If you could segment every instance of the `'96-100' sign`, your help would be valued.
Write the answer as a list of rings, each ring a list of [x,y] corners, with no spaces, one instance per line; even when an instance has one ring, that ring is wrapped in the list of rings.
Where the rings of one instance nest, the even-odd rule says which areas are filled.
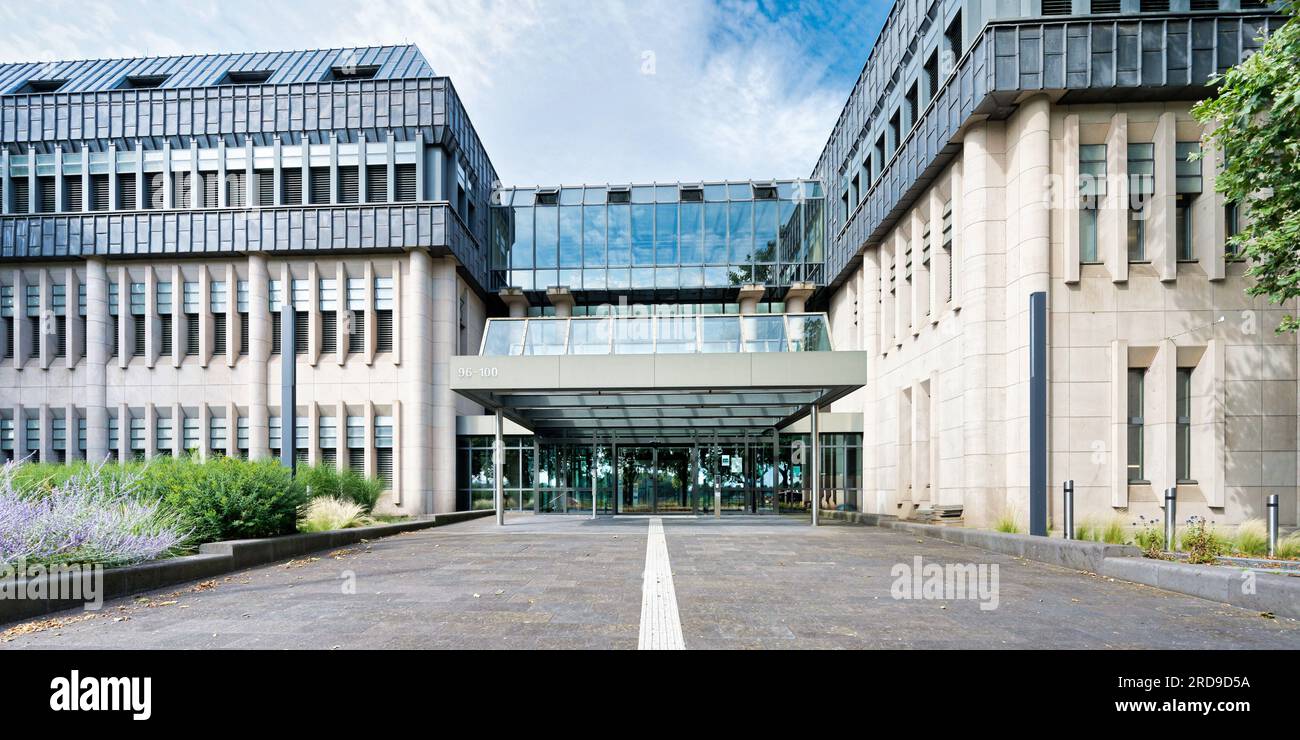
[[[457,376],[460,378],[495,378],[499,376],[499,371],[497,367],[487,366],[481,367],[463,367],[457,368]]]

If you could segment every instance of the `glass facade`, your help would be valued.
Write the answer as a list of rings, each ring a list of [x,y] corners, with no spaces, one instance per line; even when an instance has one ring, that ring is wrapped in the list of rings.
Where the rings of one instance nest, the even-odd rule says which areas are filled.
[[[592,478],[594,474],[598,514],[713,514],[719,505],[722,513],[806,512],[812,508],[811,482],[806,474],[809,434],[780,434],[775,449],[773,436],[758,434],[703,443],[630,440],[613,445],[606,442],[594,446],[589,443],[569,441],[537,441],[527,436],[504,436],[503,485],[507,510],[559,513],[591,514],[592,508]],[[821,434],[821,510],[859,511],[861,497],[862,435],[857,433]],[[458,441],[458,510],[493,508],[492,436],[459,436]]]
[[[832,351],[826,314],[712,315],[634,315],[563,318],[489,319],[480,354],[486,356],[729,353],[805,352]]]
[[[513,189],[502,191],[492,210],[492,288],[515,287],[537,292],[558,284],[585,291],[722,289],[750,283],[778,286],[797,281],[823,282],[824,243],[823,196],[819,182],[802,180],[767,183],[726,183]]]

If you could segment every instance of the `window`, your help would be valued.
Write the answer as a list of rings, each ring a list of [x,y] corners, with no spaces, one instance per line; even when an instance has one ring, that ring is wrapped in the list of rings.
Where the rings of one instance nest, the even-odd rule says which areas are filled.
[[[338,192],[338,203],[359,203],[359,177],[358,166],[354,165],[338,166],[338,180],[337,184]]]
[[[199,287],[197,282],[184,282],[182,300],[186,326],[186,339],[185,356],[195,356],[199,354]]]
[[[173,451],[174,437],[173,420],[169,417],[159,417],[156,419],[155,434],[155,454],[162,456],[171,456]]]
[[[173,342],[172,286],[171,282],[159,282],[156,286],[156,300],[160,323],[160,354],[164,356],[172,354]]]
[[[394,195],[393,200],[399,202],[414,202],[417,198],[416,164],[411,163],[406,164],[399,164],[395,165],[394,188]]]
[[[132,459],[139,460],[144,460],[147,441],[145,419],[142,417],[131,417],[129,425],[129,444],[132,455]]]
[[[184,416],[182,422],[182,446],[184,450],[191,452],[199,450],[200,426],[200,419],[195,416]]]
[[[920,111],[919,102],[919,81],[915,81],[906,95],[907,120],[906,125],[909,130],[918,123]]]
[[[294,311],[294,353],[297,355],[306,354],[308,350],[309,326],[309,313],[306,311]]]
[[[937,95],[940,81],[939,74],[938,50],[934,50],[924,65],[923,72],[926,83],[926,90],[927,102],[932,99]]]
[[[110,335],[111,349],[109,357],[117,357],[119,353],[119,318],[118,314],[119,304],[119,296],[118,285],[116,281],[110,278],[108,287],[110,322],[111,320]]]
[[[40,438],[40,422],[39,418],[27,418],[25,421],[25,445],[31,461],[34,462],[40,462],[42,452]]]
[[[278,460],[281,456],[282,442],[282,424],[280,416],[276,415],[271,415],[268,419],[268,447],[272,457]]]
[[[236,286],[237,308],[239,319],[239,340],[238,355],[243,356],[248,355],[249,339],[249,298],[248,281],[239,279]]]
[[[1213,11],[1219,9],[1219,0],[1191,0],[1190,9],[1194,11],[1204,11],[1208,10]]]
[[[247,207],[246,192],[246,173],[241,171],[227,173],[225,182],[226,192],[226,207],[239,208]],[[209,178],[216,179],[215,175],[209,174]]]
[[[43,94],[56,92],[66,84],[68,80],[58,79],[47,79],[43,80],[31,79],[26,82],[22,87],[15,91],[16,94]]]
[[[83,210],[84,201],[82,187],[82,179],[80,175],[64,176],[64,206],[62,210],[70,212],[77,212]]]
[[[376,277],[375,281],[376,327],[376,352],[393,352],[393,279],[389,277]]]
[[[370,203],[381,203],[388,201],[387,188],[387,167],[378,165],[367,166],[366,173],[366,201]]]
[[[1176,196],[1176,259],[1185,262],[1196,261],[1193,249],[1193,221],[1192,200],[1191,196],[1185,194]]]
[[[227,339],[227,314],[228,306],[227,285],[225,281],[211,281],[210,286],[210,309],[213,315],[213,355],[222,355],[226,353],[228,344]]]
[[[262,207],[269,207],[275,205],[274,196],[274,170],[263,169],[254,171],[254,179],[256,190],[256,205]]]
[[[13,359],[16,340],[14,326],[14,299],[13,286],[0,286],[0,315],[3,319],[6,339],[4,349],[4,359]]]
[[[13,192],[13,212],[19,214],[28,213],[30,209],[30,200],[29,181],[25,178],[11,180]]]
[[[897,151],[902,142],[901,115],[901,109],[896,109],[889,120],[889,128],[892,138],[891,142],[893,146],[893,151]]]
[[[44,213],[55,213],[56,206],[55,177],[37,177],[38,196],[37,207],[37,212]]]
[[[1147,209],[1154,192],[1154,145],[1150,143],[1130,143],[1127,148],[1130,195],[1127,236],[1129,262],[1145,262],[1147,258],[1145,248]]]
[[[1230,240],[1239,233],[1239,209],[1237,203],[1229,202],[1224,205],[1225,229],[1225,233],[1227,240],[1224,247],[1226,258],[1230,260],[1237,260],[1241,258],[1237,246]]]
[[[303,201],[303,190],[302,171],[301,167],[288,167],[281,170],[281,200],[283,205],[301,205]]]
[[[199,177],[202,195],[200,203],[201,207],[206,208],[214,208],[218,207],[219,201],[219,195],[220,179],[217,172],[202,172]]]
[[[31,351],[30,358],[35,359],[40,357],[43,338],[41,315],[40,290],[39,285],[26,285],[26,313],[30,327],[31,341]]]
[[[227,421],[225,417],[213,415],[209,420],[209,453],[214,456],[220,456],[225,455],[228,448],[227,431]]]
[[[330,467],[335,467],[337,463],[337,419],[332,416],[320,416],[318,426],[318,436],[321,455],[321,464]]]
[[[351,320],[346,323],[348,345],[346,350],[350,353],[361,353],[365,351],[365,309],[366,303],[364,278],[347,278],[347,307],[351,315]]]
[[[146,343],[146,285],[142,282],[131,282],[130,287],[130,294],[129,298],[132,324],[133,338],[132,357],[141,357],[145,355]]]
[[[136,178],[135,173],[117,173],[117,205],[119,209],[126,210],[135,210],[137,207],[137,197]]]
[[[951,302],[953,298],[953,273],[956,267],[952,262],[953,234],[952,201],[948,200],[944,204],[942,219],[942,248],[945,254],[945,259],[948,265],[945,302]]]
[[[959,11],[952,22],[947,28],[944,35],[945,47],[945,51],[949,54],[948,63],[948,69],[950,70],[962,56],[963,50],[963,40],[962,19],[960,11]]]
[[[358,473],[365,474],[365,452],[366,440],[364,418],[357,416],[348,416],[346,420],[346,427],[348,454],[348,468]]]
[[[271,341],[271,355],[277,355],[281,353],[282,331],[282,317],[280,311],[271,311],[272,332]]]
[[[323,81],[345,81],[374,79],[379,70],[379,65],[364,65],[348,64],[330,68]]]
[[[1144,474],[1144,383],[1146,370],[1142,368],[1130,368],[1128,372],[1127,404],[1128,414],[1128,444],[1127,477],[1130,482],[1140,482],[1145,480]]]
[[[1179,483],[1191,482],[1191,388],[1192,368],[1178,368],[1176,372],[1176,478]]]
[[[128,75],[123,78],[121,82],[117,85],[117,89],[151,89],[160,87],[170,76],[166,74],[160,74],[156,75]]]
[[[1072,11],[1072,0],[1042,0],[1042,13],[1045,15],[1069,15]]]
[[[376,472],[377,476],[385,490],[392,488],[393,476],[393,418],[389,416],[376,416],[374,420],[375,426]]]
[[[173,201],[173,207],[177,209],[186,209],[191,208],[191,195],[192,193],[191,172],[173,172],[172,177]]]
[[[300,413],[295,416],[294,449],[294,458],[297,464],[306,464],[308,461],[308,456],[310,444],[310,439],[309,434],[310,430],[308,420],[305,413]]]
[[[1201,150],[1200,142],[1176,142],[1176,193],[1181,194],[1198,194],[1202,192],[1202,164],[1199,159]]]
[[[330,182],[330,167],[310,167],[308,172],[309,180],[309,204],[330,204],[331,193]]]
[[[237,417],[236,424],[236,444],[239,458],[247,460],[249,456],[250,442],[249,444],[250,434],[249,418],[246,416]]]
[[[146,175],[145,188],[143,209],[161,209],[165,207],[165,195],[166,179],[164,174],[160,173]]]
[[[878,181],[883,172],[886,162],[885,156],[886,154],[886,141],[884,133],[879,136],[874,148],[873,171],[873,183]]]
[[[320,279],[318,288],[319,302],[322,326],[320,352],[325,353],[337,353],[337,296],[336,279]]]
[[[107,174],[91,174],[90,179],[89,211],[104,211],[109,210],[110,204],[110,199],[109,178]]]
[[[1106,145],[1083,145],[1079,147],[1080,240],[1080,261],[1086,265],[1099,262],[1097,239],[1097,221],[1099,204],[1106,192],[1107,165],[1106,160]]]
[[[66,453],[67,447],[67,423],[65,418],[56,417],[51,419],[51,446],[54,452],[56,462],[61,463],[66,462],[67,457]]]
[[[55,322],[55,336],[54,357],[61,358],[66,356],[67,348],[66,315],[66,285],[59,283],[51,284],[51,307]]]
[[[274,73],[274,70],[256,70],[240,71],[230,70],[216,83],[219,85],[257,85],[266,84]]]
[[[1167,12],[1171,9],[1169,0],[1140,0],[1140,12]]]
[[[1095,14],[1100,13],[1119,13],[1121,9],[1121,4],[1120,0],[1092,0],[1091,5],[1091,12]]]

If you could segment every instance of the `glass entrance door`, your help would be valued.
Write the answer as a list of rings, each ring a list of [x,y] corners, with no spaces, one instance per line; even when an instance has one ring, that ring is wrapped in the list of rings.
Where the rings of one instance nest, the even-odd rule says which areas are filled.
[[[656,448],[656,513],[690,513],[693,508],[691,498],[691,482],[693,463],[693,448],[685,446],[664,446]]]
[[[655,448],[646,446],[636,447],[618,447],[618,514],[643,514],[654,512],[655,484],[654,466]]]

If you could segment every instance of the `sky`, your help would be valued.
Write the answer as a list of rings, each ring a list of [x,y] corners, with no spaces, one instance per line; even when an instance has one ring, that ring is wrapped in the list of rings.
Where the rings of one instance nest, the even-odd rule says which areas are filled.
[[[439,75],[451,77],[504,185],[791,178],[809,176],[888,12],[889,0],[437,0],[390,0],[287,2],[280,0],[174,0],[170,2],[47,0],[0,5],[0,62],[278,50],[415,43]]]

